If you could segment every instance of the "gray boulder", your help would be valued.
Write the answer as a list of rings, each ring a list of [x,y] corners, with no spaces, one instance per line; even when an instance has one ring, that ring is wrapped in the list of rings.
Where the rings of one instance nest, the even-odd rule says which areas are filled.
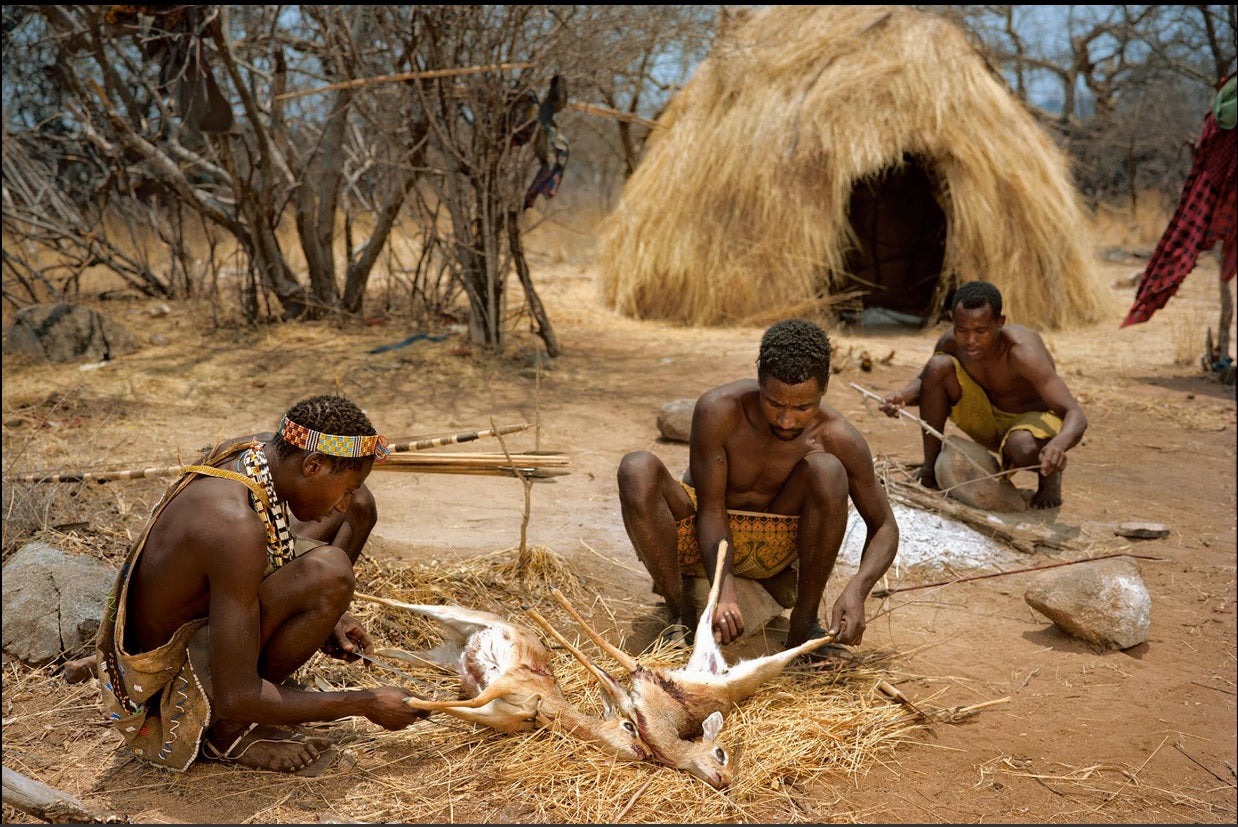
[[[664,404],[660,410],[657,420],[657,426],[662,438],[669,441],[688,443],[690,436],[692,418],[696,399],[678,399]]]
[[[946,440],[934,466],[936,480],[942,490],[950,489],[947,495],[971,507],[997,512],[1018,512],[1027,510],[1027,502],[1007,476],[993,476],[1001,470],[997,460],[986,448],[971,440],[957,435],[950,435]]]
[[[34,541],[19,549],[3,568],[3,650],[10,655],[32,665],[41,666],[63,656],[69,658],[85,654],[93,645],[110,590],[117,573],[114,568],[94,558],[78,554],[68,554],[44,542]]]
[[[66,362],[75,360],[102,361],[137,351],[139,347],[136,337],[123,327],[94,310],[65,303],[31,305],[17,312],[6,334],[5,352],[11,355],[25,355],[36,361],[49,362]]]
[[[1025,593],[1026,602],[1065,632],[1106,649],[1125,649],[1146,642],[1150,625],[1151,599],[1138,567],[1129,558],[1112,558],[1044,572],[1032,583]]]

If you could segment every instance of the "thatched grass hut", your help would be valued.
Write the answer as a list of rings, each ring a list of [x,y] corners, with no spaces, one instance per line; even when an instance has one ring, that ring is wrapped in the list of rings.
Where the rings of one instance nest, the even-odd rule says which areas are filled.
[[[851,309],[881,307],[935,322],[951,290],[961,282],[987,278],[1003,291],[1011,321],[1052,329],[1101,320],[1114,310],[1112,297],[1097,280],[1087,217],[1063,154],[952,23],[902,6],[772,6],[742,20],[726,33],[660,119],[646,154],[601,230],[601,287],[604,304],[627,316],[693,325],[763,324],[779,316],[837,311],[849,295]]]

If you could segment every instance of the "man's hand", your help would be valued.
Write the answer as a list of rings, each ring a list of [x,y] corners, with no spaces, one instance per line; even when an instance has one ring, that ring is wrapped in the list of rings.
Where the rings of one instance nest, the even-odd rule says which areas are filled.
[[[1060,472],[1064,470],[1067,464],[1067,458],[1066,453],[1049,442],[1041,450],[1039,454],[1040,466],[1039,472],[1041,476],[1047,476],[1055,472]]]
[[[368,691],[373,692],[373,702],[370,709],[364,714],[368,719],[388,730],[399,730],[418,720],[424,719],[429,715],[429,711],[412,707],[405,702],[406,698],[418,696],[402,688],[390,686],[380,686]]]
[[[879,406],[879,410],[890,417],[898,417],[899,411],[907,405],[907,401],[901,391],[895,391],[884,396],[882,402]]]
[[[834,643],[849,645],[857,645],[861,642],[866,626],[866,619],[864,611],[864,597],[848,586],[843,591],[834,605],[829,633],[835,636]]]
[[[744,631],[744,619],[736,599],[724,600],[720,597],[713,618],[713,624],[714,639],[723,646],[740,638]]]
[[[357,651],[368,653],[373,650],[373,642],[362,624],[346,611],[340,618],[321,650],[326,655],[349,662],[357,660]]]

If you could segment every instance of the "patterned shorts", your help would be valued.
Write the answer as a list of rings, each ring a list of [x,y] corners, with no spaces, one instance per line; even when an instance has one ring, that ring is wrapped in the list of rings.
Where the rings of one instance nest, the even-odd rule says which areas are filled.
[[[796,543],[799,517],[795,516],[735,510],[728,510],[728,520],[733,546],[733,575],[753,579],[763,579],[779,573],[796,559],[798,551]],[[705,577],[694,514],[676,522],[678,554],[683,575]],[[681,482],[695,506],[696,498],[694,488]]]

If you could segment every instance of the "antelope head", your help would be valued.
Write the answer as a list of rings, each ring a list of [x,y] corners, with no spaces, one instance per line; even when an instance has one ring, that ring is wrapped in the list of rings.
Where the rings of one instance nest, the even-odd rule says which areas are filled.
[[[601,637],[556,588],[551,593],[595,643],[621,664],[631,677],[633,687],[627,688],[568,641],[533,610],[527,611],[590,672],[623,718],[634,723],[641,740],[649,749],[652,760],[687,772],[717,789],[726,788],[733,779],[733,767],[729,751],[717,740],[723,726],[722,713],[716,710],[693,720],[688,709],[698,705],[685,700],[673,682],[667,681],[663,670],[651,670]],[[700,738],[696,740],[693,728],[699,726]]]
[[[641,736],[631,702],[623,688],[614,678],[591,662],[534,608],[525,607],[526,614],[579,661],[598,683],[602,693],[603,715],[601,719],[575,714],[575,708],[569,705],[554,710],[544,703],[537,716],[547,725],[561,729],[578,738],[592,742],[609,754],[622,759],[641,761],[653,760],[654,752]]]
[[[722,726],[722,714],[750,696],[796,657],[830,642],[834,636],[828,634],[795,647],[729,666],[713,636],[712,620],[720,589],[727,545],[724,540],[719,546],[715,573],[705,608],[699,618],[691,654],[686,665],[673,669],[648,668],[598,634],[556,588],[551,593],[594,643],[623,666],[631,678],[631,688],[626,692],[625,713],[635,721],[641,736],[658,761],[685,770],[717,788],[728,785],[734,771],[729,753],[716,740]],[[590,671],[601,681],[616,682],[594,665]],[[691,740],[700,732],[700,741]]]

